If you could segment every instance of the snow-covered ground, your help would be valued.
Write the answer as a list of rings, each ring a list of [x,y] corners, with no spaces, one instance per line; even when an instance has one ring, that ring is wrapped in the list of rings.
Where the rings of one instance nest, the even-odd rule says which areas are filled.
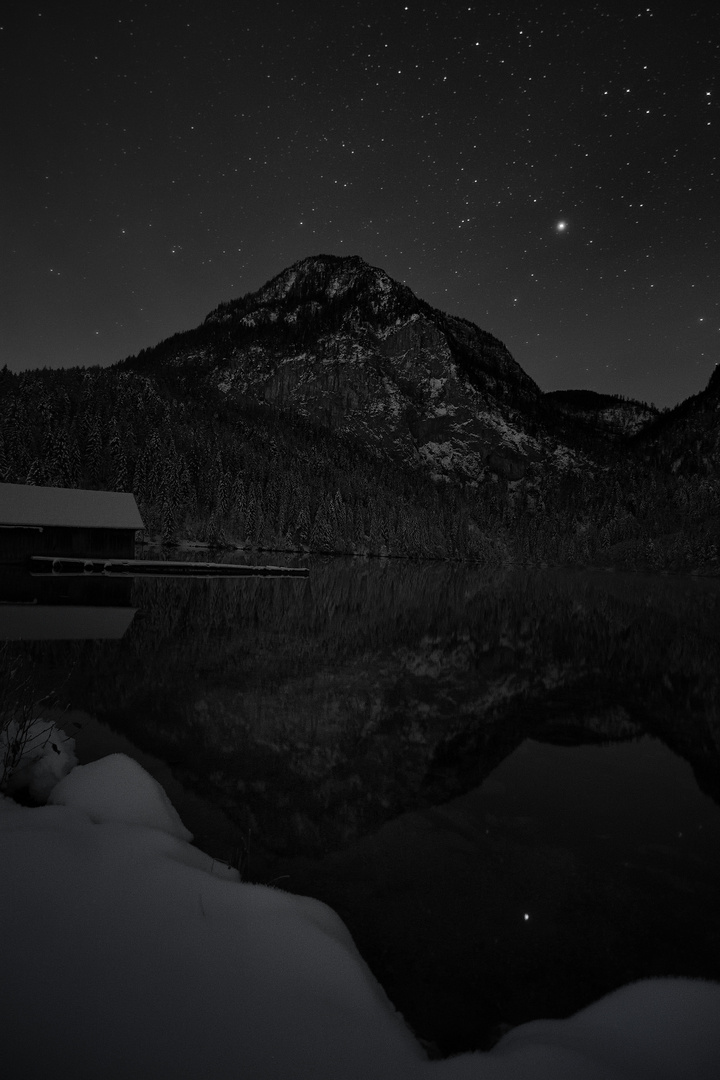
[[[0,796],[0,1073],[8,1080],[239,1080],[351,1080],[467,1080],[715,1080],[720,1074],[720,985],[692,980],[649,980],[620,990],[569,1019],[533,1022],[514,1029],[493,1050],[431,1063],[359,955],[343,922],[324,904],[268,887],[241,883],[238,873],[198,851],[161,786],[132,759],[118,754],[75,768],[71,749],[51,738],[25,770],[39,774],[35,792],[50,788],[47,805],[32,809]]]

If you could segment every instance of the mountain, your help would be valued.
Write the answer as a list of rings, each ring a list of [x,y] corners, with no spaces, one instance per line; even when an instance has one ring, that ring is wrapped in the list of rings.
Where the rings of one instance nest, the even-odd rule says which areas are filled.
[[[255,292],[217,307],[198,329],[174,337],[137,358],[139,365],[199,366],[229,400],[246,405],[263,404],[307,418],[405,464],[424,467],[434,479],[480,480],[492,473],[516,481],[534,464],[569,463],[576,457],[546,422],[544,395],[500,341],[467,320],[445,314],[416,297],[411,290],[360,258],[320,255],[297,262]]]
[[[654,421],[640,431],[632,444],[633,450],[655,466],[681,476],[698,475],[720,479],[720,363],[715,368],[705,389],[687,399],[674,408],[657,416]]]
[[[601,394],[590,390],[558,390],[546,393],[545,398],[564,413],[585,423],[592,429],[610,436],[626,436],[635,435],[660,414],[656,407],[634,399],[625,398],[618,395]]]
[[[438,311],[360,257],[318,256],[299,261],[255,292],[216,307],[202,323],[110,368],[0,372],[0,479],[10,482],[134,491],[150,538],[170,545],[186,540],[241,548],[469,559],[495,566],[582,565],[717,572],[720,562],[720,376],[714,375],[706,389],[670,412],[658,414],[642,403],[578,390],[544,394],[496,338],[467,321]]]

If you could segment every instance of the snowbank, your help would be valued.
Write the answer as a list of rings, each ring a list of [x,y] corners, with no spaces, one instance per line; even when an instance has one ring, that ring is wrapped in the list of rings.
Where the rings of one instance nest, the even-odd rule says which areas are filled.
[[[683,980],[651,980],[622,989],[568,1020],[530,1023],[510,1032],[493,1051],[430,1063],[360,957],[344,924],[326,905],[269,888],[241,883],[236,872],[214,862],[187,842],[188,835],[162,789],[139,766],[120,754],[73,770],[51,793],[51,805],[30,809],[0,799],[0,1063],[8,1080],[97,1080],[230,1080],[326,1080],[460,1080],[639,1080],[714,1080],[720,1073],[720,985]]]
[[[58,782],[49,795],[48,801],[52,804],[62,805],[85,811],[92,822],[99,823],[119,822],[158,829],[182,840],[191,841],[193,836],[185,827],[162,786],[155,780],[134,760],[123,754],[113,754],[84,766],[77,766],[70,775]]]

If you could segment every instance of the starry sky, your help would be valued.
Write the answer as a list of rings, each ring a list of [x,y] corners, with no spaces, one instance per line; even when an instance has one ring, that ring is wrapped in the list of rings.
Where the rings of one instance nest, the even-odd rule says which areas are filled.
[[[504,341],[520,364],[546,390],[579,386],[670,406],[703,388],[720,356],[720,114],[720,19],[709,4],[598,2],[423,3],[418,0],[137,0],[27,3],[2,22],[0,68],[2,96],[0,362],[16,369],[112,363],[198,323],[220,302],[254,290],[299,258],[321,253],[358,254],[445,311],[469,318]]]

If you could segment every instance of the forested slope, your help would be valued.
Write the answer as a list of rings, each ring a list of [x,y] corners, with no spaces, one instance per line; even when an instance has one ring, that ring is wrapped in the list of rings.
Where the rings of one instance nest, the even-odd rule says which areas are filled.
[[[201,370],[153,374],[118,367],[0,374],[0,479],[13,482],[134,491],[149,535],[169,544],[191,539],[227,546],[477,559],[490,565],[599,564],[675,569],[716,567],[720,498],[717,476],[707,470],[678,474],[617,443],[593,466],[569,471],[533,470],[517,482],[489,475],[483,484],[434,483],[422,469],[412,468],[286,410],[233,403],[203,379]]]

